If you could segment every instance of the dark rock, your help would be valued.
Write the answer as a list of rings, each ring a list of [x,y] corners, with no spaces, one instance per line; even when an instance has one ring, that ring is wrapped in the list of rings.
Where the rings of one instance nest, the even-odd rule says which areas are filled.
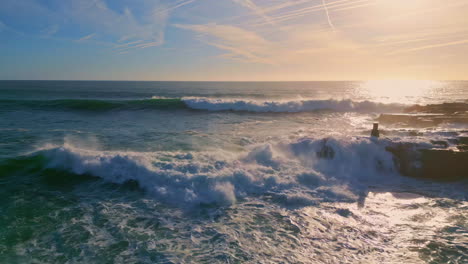
[[[393,159],[396,167],[402,175],[415,177],[419,176],[420,172],[420,167],[418,161],[420,158],[420,153],[416,149],[416,145],[412,143],[397,143],[399,144],[394,144],[390,146],[386,147],[386,150],[393,154]]]
[[[455,180],[468,179],[468,152],[458,152],[450,150],[423,149],[419,151],[422,153],[421,160],[422,165],[421,171],[421,175],[426,178],[436,179],[443,180]]]
[[[443,103],[441,104],[432,104],[423,106],[419,105],[415,105],[407,108],[406,107],[405,112],[410,113],[432,113],[453,114],[459,114],[464,113],[468,111],[468,103]]]
[[[409,131],[409,136],[423,136],[423,133],[421,132],[416,131],[412,130],[414,131]]]
[[[468,137],[459,137],[458,140],[458,144],[468,145]]]
[[[430,142],[434,145],[440,146],[446,148],[449,146],[448,142],[441,140],[431,140]]]
[[[464,151],[468,152],[468,145],[458,145],[457,148],[459,151]]]
[[[374,123],[373,126],[373,128],[371,132],[371,137],[376,137],[376,138],[380,137],[380,132],[378,128],[379,124],[378,123]]]
[[[443,123],[468,123],[468,103],[445,103],[441,104],[435,104],[422,106],[420,105],[415,105],[404,109],[405,114],[382,114],[378,119],[379,122],[389,124],[398,123],[410,126],[427,127],[436,126]]]
[[[444,123],[468,123],[468,114],[456,114],[458,115],[450,114],[445,115],[441,114],[381,114],[378,120],[380,123],[387,124],[399,124],[408,126],[419,127],[430,127],[437,126]]]
[[[392,153],[394,157],[394,161],[396,166],[402,175],[413,177],[431,179],[443,181],[448,181],[468,179],[468,151],[456,151],[445,149],[421,149],[412,143],[399,143],[387,147],[386,150]]]
[[[439,114],[381,114],[378,121],[384,124],[400,124],[405,126],[422,127],[430,127],[437,126],[443,123],[468,123],[468,114],[445,114],[447,115]]]
[[[352,215],[352,213],[349,209],[345,209],[339,208],[341,209],[337,209],[336,212],[338,214],[343,217],[348,217]]]
[[[317,156],[317,157],[327,159],[333,159],[335,155],[335,152],[332,147],[327,145],[327,139],[324,139],[322,145],[322,146],[320,150],[316,152]]]

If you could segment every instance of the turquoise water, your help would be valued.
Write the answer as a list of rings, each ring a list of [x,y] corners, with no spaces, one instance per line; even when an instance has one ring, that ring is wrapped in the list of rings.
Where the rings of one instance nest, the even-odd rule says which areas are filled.
[[[414,104],[439,104],[445,102],[467,102],[468,82],[308,82],[286,83],[151,82],[88,82],[0,81],[0,263],[377,263],[466,263],[468,259],[468,207],[466,182],[445,183],[401,177],[386,147],[368,138],[372,123],[380,113],[397,113]],[[429,145],[434,141],[466,136],[468,127],[462,124],[447,124],[434,128],[421,129],[421,134],[415,138],[412,128],[397,126],[383,127],[387,140]],[[324,144],[333,151],[322,153]]]

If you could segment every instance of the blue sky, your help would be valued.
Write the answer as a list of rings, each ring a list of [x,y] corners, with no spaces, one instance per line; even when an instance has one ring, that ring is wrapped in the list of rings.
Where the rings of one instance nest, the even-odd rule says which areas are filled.
[[[281,0],[16,0],[1,0],[0,5],[0,79],[143,80],[329,80],[384,79],[468,79],[468,0]]]

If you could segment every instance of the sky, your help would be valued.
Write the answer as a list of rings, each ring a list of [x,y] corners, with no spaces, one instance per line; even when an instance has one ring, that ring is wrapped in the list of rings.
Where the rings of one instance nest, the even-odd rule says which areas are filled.
[[[468,0],[233,0],[0,0],[0,79],[53,80],[164,80],[187,81],[286,81],[411,79],[426,80],[468,80]]]

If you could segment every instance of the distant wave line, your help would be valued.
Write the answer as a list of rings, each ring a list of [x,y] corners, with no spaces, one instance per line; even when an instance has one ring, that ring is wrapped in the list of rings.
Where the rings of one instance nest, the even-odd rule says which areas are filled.
[[[88,99],[68,99],[46,100],[0,100],[0,108],[15,109],[22,108],[26,108],[50,110],[71,110],[94,111],[124,110],[177,109],[186,109],[212,111],[231,111],[254,112],[291,113],[325,110],[341,112],[390,112],[402,110],[410,105],[398,104],[390,104],[368,101],[338,100],[297,99],[289,100],[276,100],[241,98],[191,97],[172,98],[166,97],[155,96],[149,99],[131,100],[110,100]]]

